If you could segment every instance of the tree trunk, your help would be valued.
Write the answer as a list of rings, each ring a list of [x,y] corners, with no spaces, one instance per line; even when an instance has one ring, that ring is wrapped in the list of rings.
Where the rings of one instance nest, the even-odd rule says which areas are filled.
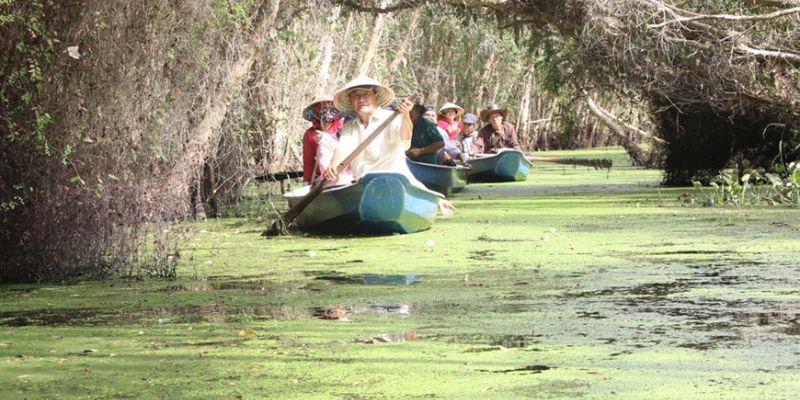
[[[322,44],[322,50],[323,54],[319,74],[319,82],[317,92],[321,94],[328,92],[330,83],[330,68],[332,60],[333,46],[333,41],[330,34],[326,34]]]
[[[172,201],[179,205],[178,199],[184,198],[186,191],[191,185],[197,171],[202,170],[203,162],[210,154],[219,136],[219,132],[233,98],[234,93],[241,89],[246,82],[255,60],[259,58],[263,50],[262,42],[271,29],[278,15],[280,0],[272,0],[268,11],[265,6],[258,21],[249,42],[244,48],[239,59],[235,61],[231,67],[230,72],[218,86],[217,90],[211,94],[206,103],[202,119],[193,129],[190,140],[186,145],[181,156],[169,172],[161,179],[153,180],[153,192],[158,193],[162,198],[155,201]]]
[[[389,71],[390,78],[394,77],[400,65],[404,60],[406,50],[414,35],[414,33],[421,15],[422,7],[418,5],[414,10],[406,30],[406,34],[401,42],[395,55],[395,57],[390,66]]]
[[[384,15],[382,12],[375,15],[373,27],[368,46],[361,63],[356,70],[356,76],[367,76],[370,72],[370,68],[376,53],[381,36]],[[389,3],[389,0],[381,0],[381,8],[387,7]]]
[[[337,64],[337,68],[335,76],[344,77],[351,68],[354,62],[354,51],[343,51],[344,54],[338,54],[343,59]],[[355,25],[354,20],[355,18],[353,13],[348,13],[344,31],[342,38],[349,38],[352,36],[353,26]]]
[[[530,134],[530,101],[532,86],[531,80],[532,75],[532,71],[529,70],[525,77],[525,83],[523,93],[522,102],[519,113],[520,117],[519,122],[517,126],[517,130],[520,134],[520,138],[529,142]]]
[[[497,103],[497,94],[499,90],[501,84],[500,80],[497,80],[492,90],[491,95],[491,99],[490,103],[495,104]],[[498,105],[503,108],[508,108],[504,105]]]
[[[635,165],[647,167],[654,167],[654,160],[629,137],[624,127],[620,125],[612,115],[599,107],[587,93],[586,101],[590,111],[620,139],[624,148],[634,162]]]
[[[474,98],[481,102],[481,103],[477,106],[481,108],[486,107],[487,97],[485,82],[488,82],[489,79],[494,66],[495,58],[495,54],[493,49],[491,49],[489,55],[485,61],[483,69],[480,80],[475,93]]]

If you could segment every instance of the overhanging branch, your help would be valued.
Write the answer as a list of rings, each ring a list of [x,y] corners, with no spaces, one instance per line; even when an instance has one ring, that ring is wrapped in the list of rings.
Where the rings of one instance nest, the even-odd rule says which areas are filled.
[[[691,16],[679,16],[674,19],[656,24],[648,24],[648,28],[658,28],[677,23],[683,23],[704,20],[744,21],[756,21],[774,19],[784,16],[800,13],[800,7],[794,7],[789,9],[779,10],[771,13],[758,15],[741,15],[719,14],[712,15],[698,14]]]
[[[333,0],[333,4],[338,4],[357,11],[384,14],[417,7],[418,6],[425,3],[425,1],[419,0],[409,0],[401,1],[393,5],[387,5],[386,7],[374,6],[366,6],[357,1],[347,0]]]
[[[757,57],[769,59],[778,59],[794,63],[800,64],[800,54],[795,53],[786,51],[768,50],[752,48],[745,44],[738,44],[738,50],[744,53],[749,55],[753,55]]]

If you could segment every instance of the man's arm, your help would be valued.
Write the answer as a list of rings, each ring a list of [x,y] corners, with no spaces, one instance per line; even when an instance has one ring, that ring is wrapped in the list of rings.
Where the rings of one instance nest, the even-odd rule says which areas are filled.
[[[413,103],[409,100],[405,98],[398,106],[397,110],[400,114],[402,121],[400,132],[400,136],[401,140],[410,140],[412,136],[412,132],[413,124],[410,118],[409,112],[413,107]]]
[[[444,147],[444,141],[435,141],[424,147],[418,148],[412,148],[407,151],[407,155],[411,158],[416,158],[422,155],[426,154],[433,153]]]
[[[508,140],[508,143],[505,144],[506,147],[511,147],[516,150],[522,150],[521,146],[518,139],[515,129],[512,125],[508,124],[504,124]]]

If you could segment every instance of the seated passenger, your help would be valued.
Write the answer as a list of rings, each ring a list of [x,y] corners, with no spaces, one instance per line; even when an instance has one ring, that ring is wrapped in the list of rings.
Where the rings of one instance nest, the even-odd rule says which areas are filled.
[[[455,104],[448,102],[441,106],[438,113],[438,118],[437,125],[445,130],[450,140],[454,140],[457,135],[463,130],[463,125],[459,120],[464,111],[463,108]]]
[[[415,161],[433,164],[437,164],[437,151],[444,146],[444,142],[438,131],[437,127],[434,123],[423,117],[426,107],[420,104],[415,104],[409,114],[413,124],[412,136],[410,148],[405,152],[408,158]]]
[[[478,117],[474,114],[468,113],[464,115],[462,122],[463,122],[464,128],[456,138],[455,142],[462,155],[462,160],[466,162],[474,156],[473,150],[473,146],[476,136],[476,132]]]
[[[325,136],[330,136],[334,139],[338,138],[338,133],[344,123],[344,119],[334,107],[332,103],[333,97],[325,95],[320,95],[315,97],[307,107],[303,111],[303,118],[312,123],[312,126],[307,129],[303,136],[303,180],[305,184],[311,184],[320,171],[314,169],[318,164],[317,154],[320,141]]]
[[[487,124],[478,132],[478,136],[475,140],[473,147],[474,153],[496,154],[502,151],[512,149],[521,151],[521,146],[518,140],[514,127],[506,121],[508,115],[508,111],[495,105],[490,105],[480,113],[481,120]]]
[[[450,139],[446,131],[442,127],[437,125],[437,129],[444,143],[444,147],[443,147],[437,151],[438,158],[437,163],[442,165],[451,166],[456,166],[455,159],[460,159],[464,161],[460,150]],[[434,123],[436,116],[434,110],[435,108],[431,105],[427,105],[424,117]]]
[[[316,163],[317,170],[315,171],[317,175],[315,182],[322,178],[331,164],[332,158],[339,141],[338,132],[336,135],[326,134],[322,134],[317,147],[316,158],[317,165]],[[351,168],[348,166],[343,172],[339,174],[336,180],[326,182],[325,187],[351,184],[354,181]]]

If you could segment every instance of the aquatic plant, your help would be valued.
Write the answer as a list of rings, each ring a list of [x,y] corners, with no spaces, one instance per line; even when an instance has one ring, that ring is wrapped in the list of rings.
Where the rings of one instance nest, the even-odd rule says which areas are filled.
[[[701,182],[693,181],[695,196],[682,196],[683,202],[691,204],[699,204],[706,206],[726,205],[731,206],[800,206],[800,160],[787,164],[776,164],[773,172],[767,173],[760,169],[753,170],[740,176],[733,172],[725,172],[716,176],[709,185],[710,189],[705,189]]]

